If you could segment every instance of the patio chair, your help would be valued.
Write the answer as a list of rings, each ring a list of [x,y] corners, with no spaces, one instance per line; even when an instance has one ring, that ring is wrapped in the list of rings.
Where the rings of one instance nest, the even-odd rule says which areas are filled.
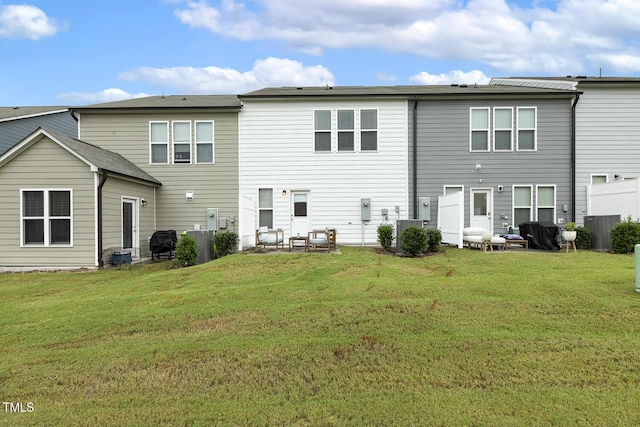
[[[329,228],[321,230],[314,230],[308,233],[308,244],[310,249],[315,249],[326,248],[328,253],[331,250],[332,244],[335,245],[335,243],[332,239],[332,234],[335,235],[335,230]]]
[[[261,246],[265,248],[268,246],[275,246],[277,250],[284,247],[284,233],[282,229],[270,229],[265,226],[261,226],[256,232],[256,247]]]

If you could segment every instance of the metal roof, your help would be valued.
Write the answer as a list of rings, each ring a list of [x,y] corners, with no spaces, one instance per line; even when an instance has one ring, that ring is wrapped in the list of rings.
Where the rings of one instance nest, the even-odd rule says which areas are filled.
[[[76,111],[90,110],[125,109],[174,109],[178,108],[213,109],[234,109],[239,110],[242,105],[240,99],[235,95],[171,95],[169,96],[152,96],[83,106],[73,107],[71,108]]]

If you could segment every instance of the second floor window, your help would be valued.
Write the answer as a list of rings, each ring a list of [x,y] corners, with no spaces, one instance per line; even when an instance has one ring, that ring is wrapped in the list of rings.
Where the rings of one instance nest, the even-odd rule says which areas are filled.
[[[150,134],[150,164],[168,164],[168,158],[169,148],[168,144],[169,140],[169,126],[168,122],[151,122],[149,130]]]
[[[355,131],[354,110],[338,110],[338,151],[354,151]]]
[[[470,143],[470,151],[489,151],[489,108],[472,108],[470,111],[471,128]]]
[[[191,122],[187,121],[177,121],[173,123],[172,143],[173,141],[173,163],[191,163]]]

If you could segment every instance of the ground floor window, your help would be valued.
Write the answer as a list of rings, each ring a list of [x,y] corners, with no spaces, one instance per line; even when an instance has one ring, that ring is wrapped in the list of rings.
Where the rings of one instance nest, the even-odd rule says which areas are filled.
[[[22,246],[39,246],[72,245],[72,191],[67,189],[23,189],[21,193],[21,214]]]
[[[555,186],[537,186],[537,220],[540,222],[548,222],[555,223]]]
[[[532,213],[532,205],[533,201],[532,186],[513,186],[513,223],[517,228],[520,224],[531,221]]]
[[[259,188],[259,203],[258,207],[259,211],[259,226],[266,226],[269,228],[273,228],[273,188]]]

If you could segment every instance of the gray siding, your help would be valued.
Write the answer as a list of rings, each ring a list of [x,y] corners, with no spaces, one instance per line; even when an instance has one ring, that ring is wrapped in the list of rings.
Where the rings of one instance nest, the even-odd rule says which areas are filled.
[[[94,174],[90,172],[89,167],[53,142],[45,138],[30,147],[20,155],[0,168],[0,222],[3,226],[3,243],[0,247],[0,267],[95,267],[94,186]],[[59,188],[71,188],[73,192],[73,247],[20,247],[20,190],[24,188],[52,189]]]
[[[576,184],[577,188],[576,201],[576,221],[582,224],[584,215],[588,215],[587,187],[591,182],[591,174],[606,174],[611,182],[616,174],[626,178],[640,177],[640,89],[631,85],[625,88],[607,87],[594,88],[586,85],[579,88],[585,90],[577,105],[576,156]],[[627,214],[620,212],[623,217]]]
[[[537,99],[518,100],[453,100],[419,101],[417,113],[417,197],[430,196],[432,201],[431,208],[431,225],[435,227],[437,220],[437,196],[443,194],[444,185],[464,186],[465,214],[465,225],[469,225],[469,201],[471,188],[492,188],[494,201],[493,222],[494,233],[504,232],[503,222],[512,222],[512,185],[556,184],[556,217],[563,216],[562,206],[567,203],[571,213],[570,198],[571,172],[570,168],[571,120],[570,99],[547,100]],[[537,107],[537,152],[512,151],[508,152],[469,152],[470,107],[501,107]],[[413,216],[413,201],[411,196],[413,185],[413,101],[408,104],[409,114],[409,173],[410,211]],[[499,184],[505,188],[503,192],[496,191]],[[481,163],[481,170],[477,171],[475,165]],[[501,219],[500,215],[508,215],[508,220]]]
[[[0,156],[8,149],[19,142],[40,127],[62,133],[71,137],[76,138],[78,133],[78,127],[77,123],[72,117],[69,112],[64,112],[9,121],[0,122]]]
[[[164,184],[157,191],[157,230],[172,229],[178,231],[193,229],[197,223],[205,230],[207,222],[206,208],[219,208],[219,218],[234,216],[238,219],[238,113],[180,111],[170,112],[149,111],[141,112],[125,111],[121,113],[83,112],[80,117],[80,139],[109,150],[119,153]],[[215,164],[187,164],[149,165],[149,121],[177,121],[179,120],[214,120],[214,138]],[[186,200],[185,194],[189,191],[194,193],[194,200]],[[229,224],[230,230],[234,224]]]

